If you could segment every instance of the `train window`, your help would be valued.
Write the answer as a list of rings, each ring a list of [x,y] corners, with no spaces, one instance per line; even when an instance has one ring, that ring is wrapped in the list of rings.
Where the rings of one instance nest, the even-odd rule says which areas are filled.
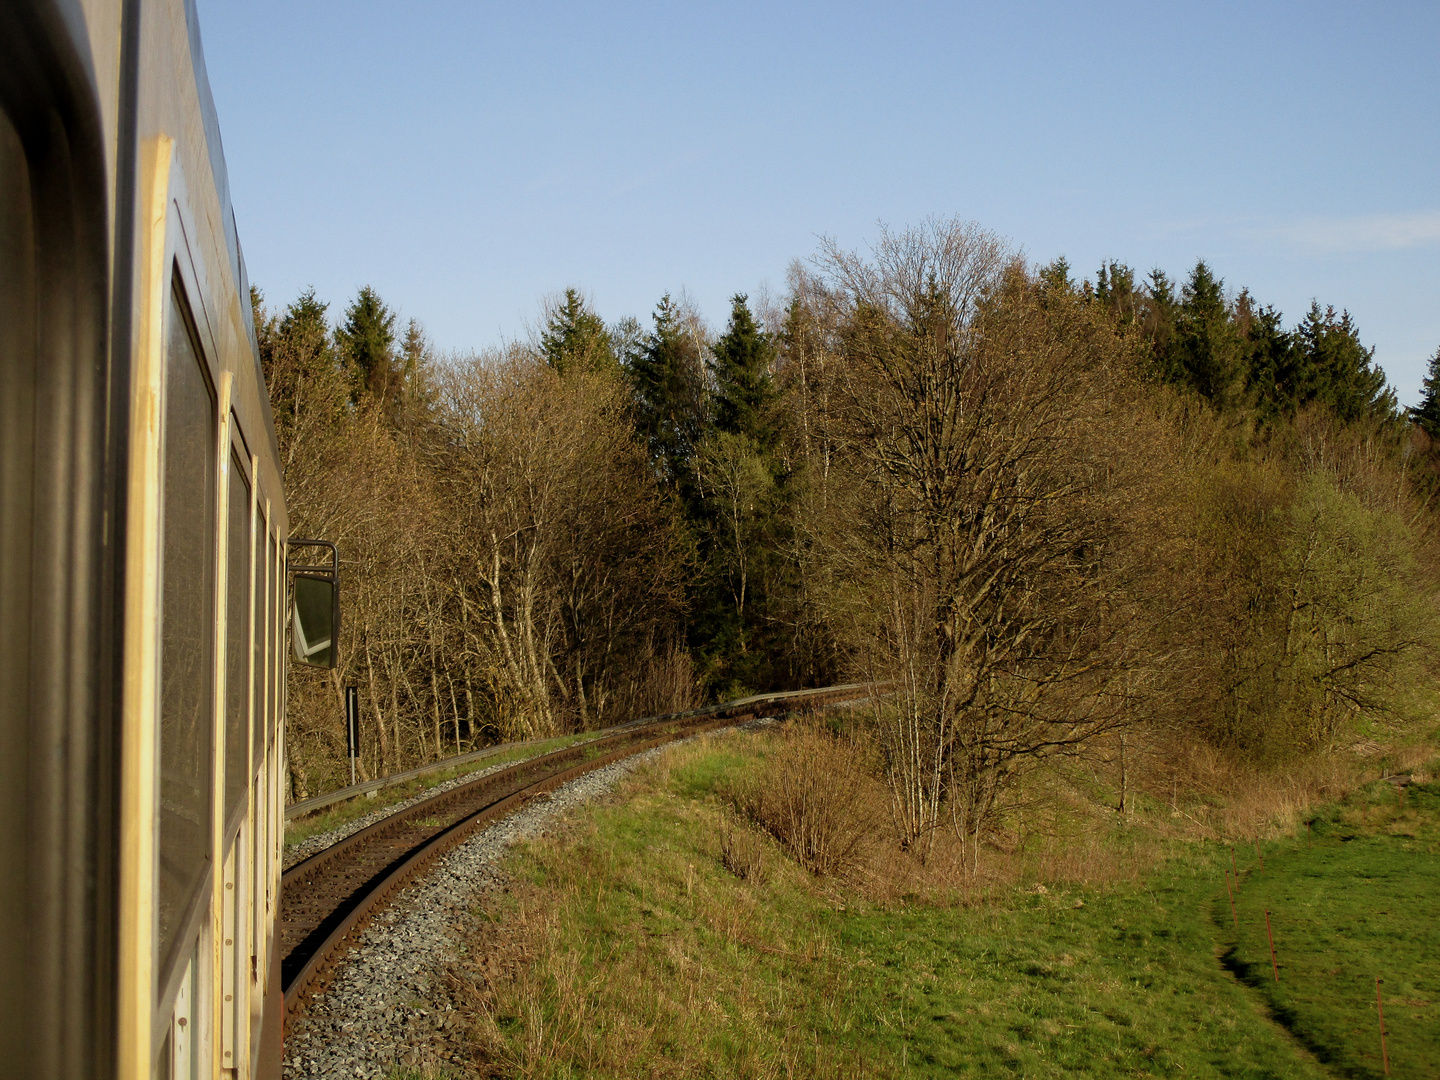
[[[212,794],[213,671],[216,435],[214,396],[195,343],[186,304],[177,282],[173,290],[168,318],[164,403],[163,466],[163,521],[158,956],[161,962],[159,986],[166,987],[182,942],[181,932],[190,918],[206,874],[211,844]]]
[[[253,595],[255,628],[253,636],[253,697],[254,719],[252,750],[254,761],[258,764],[263,758],[265,746],[265,732],[268,715],[266,704],[267,673],[266,652],[270,631],[270,621],[268,617],[268,596],[269,566],[266,556],[265,538],[267,534],[264,519],[256,521]]]
[[[236,814],[246,801],[249,779],[249,692],[250,622],[250,491],[241,460],[232,453],[229,479],[226,647],[227,661],[226,701],[226,749],[225,820],[228,830]]]
[[[281,697],[284,680],[283,669],[280,665],[283,661],[283,649],[281,645],[283,625],[280,613],[280,599],[283,586],[279,563],[278,539],[272,533],[269,537],[268,562],[270,569],[270,579],[267,597],[267,625],[271,628],[269,644],[270,672],[270,722],[267,729],[267,746],[272,744],[281,711]]]

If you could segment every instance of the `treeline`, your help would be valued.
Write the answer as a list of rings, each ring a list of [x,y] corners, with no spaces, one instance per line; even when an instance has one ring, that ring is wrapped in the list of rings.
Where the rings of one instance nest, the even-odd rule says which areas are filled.
[[[493,740],[584,729],[750,690],[873,677],[898,690],[872,720],[902,844],[922,847],[942,824],[979,840],[1024,771],[1139,727],[1272,762],[1427,714],[1437,570],[1433,540],[1435,377],[1415,418],[1403,414],[1349,315],[1316,305],[1294,326],[1198,264],[1182,283],[1108,262],[1092,280],[1075,282],[1063,261],[1037,269],[976,226],[946,220],[882,237],[867,255],[826,245],[808,266],[796,266],[781,302],[758,310],[737,294],[724,327],[713,331],[684,300],[662,297],[647,328],[632,318],[606,325],[574,289],[546,306],[535,337],[469,357],[439,358],[367,288],[333,328],[313,293],[256,318],[296,531],[341,543],[345,631],[341,667],[328,678],[297,670],[289,690],[292,797],[339,785],[343,774],[342,685],[359,684],[367,718],[364,769],[373,776]]]
[[[325,306],[307,292],[280,313],[255,305],[261,355],[271,394],[295,533],[336,540],[341,550],[342,632],[339,665],[326,675],[296,669],[289,680],[288,741],[292,798],[339,786],[345,764],[340,708],[344,685],[359,685],[364,720],[362,771],[377,776],[500,739],[524,738],[599,725],[628,715],[686,707],[694,698],[693,678],[682,643],[686,557],[668,504],[633,428],[629,398],[618,372],[582,362],[564,372],[522,346],[439,364],[413,321],[398,335],[395,316],[367,287],[332,331]]]

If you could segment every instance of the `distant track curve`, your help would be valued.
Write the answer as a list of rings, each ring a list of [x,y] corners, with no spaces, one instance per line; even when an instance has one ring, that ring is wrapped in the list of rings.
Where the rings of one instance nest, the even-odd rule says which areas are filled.
[[[436,859],[484,826],[508,815],[531,799],[605,765],[676,740],[761,717],[867,699],[874,689],[865,683],[749,697],[702,709],[624,724],[599,738],[505,767],[399,810],[291,867],[282,877],[279,940],[281,975],[287,1021],[301,1011],[308,995],[322,986],[358,930],[404,886]]]

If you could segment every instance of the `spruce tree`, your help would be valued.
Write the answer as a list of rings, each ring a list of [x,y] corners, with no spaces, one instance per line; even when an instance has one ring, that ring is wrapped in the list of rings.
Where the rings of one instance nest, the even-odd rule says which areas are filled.
[[[1409,410],[1410,418],[1434,440],[1440,441],[1440,347],[1428,362],[1427,373],[1422,385],[1422,397],[1419,405]]]
[[[1272,306],[1268,305],[1250,312],[1245,334],[1247,386],[1260,423],[1266,424],[1282,416],[1293,414],[1302,392],[1300,384],[1302,374],[1297,363],[1298,356],[1292,334],[1283,328],[1281,314]]]
[[[1154,375],[1164,381],[1179,382],[1178,366],[1173,357],[1173,348],[1176,301],[1172,283],[1164,271],[1157,267],[1151,270],[1145,286],[1140,320],[1142,332],[1151,345]]]
[[[266,313],[259,290],[251,290],[258,349],[282,455],[288,452],[298,424],[312,432],[341,424],[348,411],[350,388],[332,344],[326,304],[317,299],[313,288],[307,289],[278,316]]]
[[[634,390],[636,426],[649,448],[660,478],[688,498],[693,492],[694,456],[709,417],[703,367],[698,340],[679,307],[667,293],[656,307],[654,325],[643,346],[632,358],[629,372]]]
[[[692,640],[708,682],[723,694],[736,694],[776,683],[782,651],[775,593],[787,568],[782,552],[788,528],[788,493],[780,454],[779,393],[771,372],[778,351],[774,339],[758,325],[744,294],[736,294],[726,330],[712,348],[711,370],[715,385],[713,425],[699,447],[698,468],[702,497],[695,509],[695,523],[703,571],[692,600]]]
[[[405,333],[401,341],[396,362],[398,392],[386,400],[387,417],[398,431],[412,432],[426,421],[434,406],[433,388],[431,378],[432,350],[419,322],[413,318],[408,321]]]
[[[407,380],[420,370],[426,363],[429,353],[429,345],[425,338],[423,330],[418,321],[412,318],[408,321],[405,334],[400,346],[400,365],[402,377]]]
[[[1097,272],[1094,299],[1108,309],[1121,327],[1136,323],[1140,311],[1142,296],[1136,285],[1135,272],[1125,264],[1110,260],[1101,265]]]
[[[1360,342],[1358,330],[1347,310],[1337,316],[1333,305],[1323,310],[1312,300],[1312,305],[1296,331],[1296,340],[1302,376],[1308,391],[1301,400],[1317,400],[1328,406],[1343,420],[1352,422],[1367,417],[1390,419],[1396,415],[1396,399],[1383,371],[1373,363],[1373,349],[1368,349]]]
[[[1176,312],[1175,335],[1171,345],[1169,370],[1172,379],[1190,387],[1222,409],[1238,404],[1244,377],[1242,343],[1223,294],[1223,282],[1215,276],[1206,263],[1202,260],[1197,262],[1182,292],[1181,302]]]
[[[714,344],[712,368],[715,379],[714,424],[719,431],[750,437],[761,453],[772,454],[779,438],[775,415],[778,397],[770,372],[776,353],[772,339],[756,322],[749,308],[746,294],[736,294],[732,299],[732,310],[726,333]]]
[[[318,300],[313,286],[306,289],[286,310],[279,323],[278,330],[281,337],[293,351],[301,368],[311,371],[334,364],[327,317],[328,305]]]
[[[1067,292],[1073,288],[1073,283],[1070,276],[1070,265],[1067,258],[1063,256],[1059,256],[1050,263],[1039,270],[1039,276],[1043,285],[1046,289]]]
[[[342,359],[350,373],[353,387],[352,396],[357,403],[366,395],[382,402],[398,393],[401,376],[395,357],[395,314],[369,285],[363,287],[347,310],[344,323],[336,330],[335,337]]]
[[[540,351],[550,365],[562,375],[571,370],[614,370],[619,366],[611,337],[601,319],[590,310],[578,290],[570,288],[565,291],[563,300],[547,313],[546,324],[540,339]]]

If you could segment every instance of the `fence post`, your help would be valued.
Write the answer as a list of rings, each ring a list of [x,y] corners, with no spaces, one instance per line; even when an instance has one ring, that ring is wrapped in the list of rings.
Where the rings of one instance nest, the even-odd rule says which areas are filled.
[[[1389,1076],[1388,1057],[1388,1051],[1386,1043],[1386,1034],[1383,1013],[1383,1005],[1381,993],[1381,979],[1377,975],[1376,980],[1377,1010],[1379,1018],[1379,1026],[1382,1051],[1382,1062],[1385,1076]]]
[[[1270,913],[1267,908],[1265,912],[1265,919],[1272,963],[1272,967],[1276,983],[1279,984],[1278,967],[1273,939],[1273,934],[1271,930]]]

